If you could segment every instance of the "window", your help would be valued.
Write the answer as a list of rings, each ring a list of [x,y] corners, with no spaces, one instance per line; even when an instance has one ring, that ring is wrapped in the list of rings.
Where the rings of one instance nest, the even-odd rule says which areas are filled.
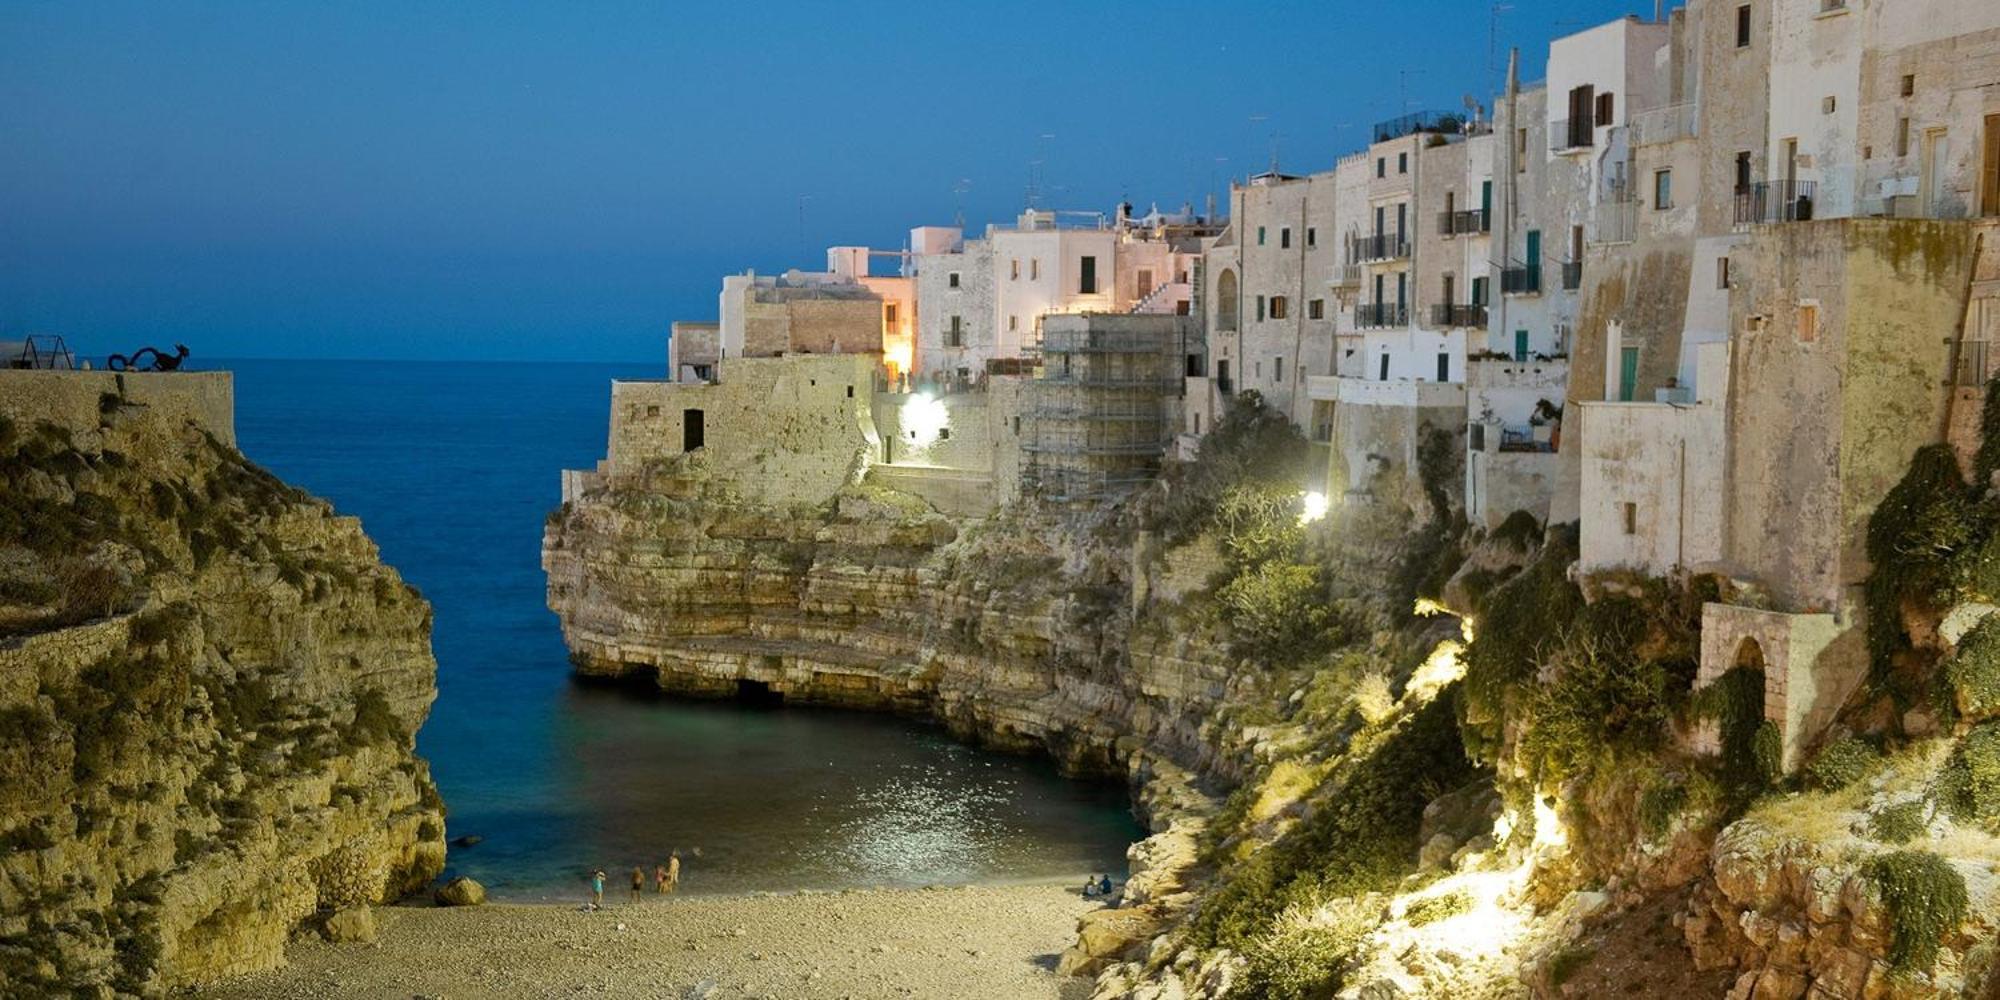
[[[1378,157],[1375,164],[1376,170],[1376,177],[1381,178],[1386,177],[1386,158],[1382,157]]]
[[[1736,13],[1736,46],[1740,48],[1749,47],[1751,39],[1751,9],[1748,4],[1738,6]]]
[[[1488,278],[1484,276],[1471,278],[1471,304],[1483,306],[1487,304],[1487,288]]]
[[[1287,318],[1288,310],[1288,302],[1286,296],[1273,296],[1270,301],[1270,318],[1276,320]]]
[[[950,317],[945,339],[946,346],[953,347],[963,347],[963,333],[961,316],[955,314]]]
[[[1822,114],[1832,114],[1836,110],[1837,104],[1835,96],[1830,95],[1823,98],[1822,103]]]
[[[1305,232],[1305,245],[1309,248],[1316,247],[1316,228],[1312,227],[1308,227]]]
[[[1193,418],[1193,433],[1198,436],[1201,434],[1201,413],[1197,411],[1192,414]]]
[[[1515,159],[1517,172],[1526,172],[1527,162],[1528,131],[1525,127],[1517,130],[1515,138]]]
[[[1637,511],[1636,504],[1631,502],[1622,503],[1623,531],[1625,535],[1637,535]]]
[[[1018,315],[1010,315],[1008,319],[1008,327],[1010,331],[1018,331]]]
[[[1385,381],[1389,379],[1390,363],[1390,356],[1386,351],[1380,356],[1379,371],[1379,380]]]
[[[961,277],[960,272],[953,271],[948,274],[947,280],[949,288],[956,289],[961,287]]]
[[[1276,356],[1274,359],[1274,381],[1278,382],[1282,382],[1284,378],[1284,360],[1283,356]]]
[[[705,415],[703,410],[696,408],[691,408],[683,410],[683,452],[690,452],[703,449],[705,445]]]
[[[1018,258],[1010,260],[1010,280],[1018,280],[1020,277],[1020,262]]]
[[[1086,255],[1079,260],[1081,265],[1079,287],[1080,294],[1095,294],[1097,290],[1096,267],[1096,256]]]
[[[1308,301],[1308,318],[1316,320],[1324,319],[1324,299],[1315,298]]]
[[[1902,157],[1909,155],[1909,142],[1910,122],[1909,118],[1899,118],[1897,123],[1895,139],[1895,156]]]
[[[1721,256],[1716,259],[1716,289],[1728,289],[1730,285],[1730,262],[1728,256]]]
[[[897,304],[893,302],[884,304],[884,322],[886,326],[894,327],[897,322]]]
[[[1289,227],[1282,227],[1280,231],[1280,249],[1288,249],[1291,247],[1291,231]]]
[[[660,407],[656,405],[649,405],[646,409],[646,415],[649,417],[658,417],[660,414]]]
[[[1260,225],[1257,229],[1257,244],[1260,246],[1265,245],[1266,239],[1266,228]]]
[[[846,386],[846,397],[851,399],[854,398],[855,392],[855,387],[851,384]]]
[[[1735,192],[1740,194],[1749,191],[1751,186],[1751,159],[1752,155],[1750,151],[1739,151],[1735,158]]]
[[[1672,208],[1671,175],[1671,169],[1656,170],[1654,176],[1654,210],[1666,210]]]
[[[1266,317],[1266,297],[1262,295],[1258,295],[1255,299],[1255,319],[1262,322]]]
[[[1408,152],[1399,152],[1398,157],[1398,174],[1407,174],[1408,170]]]
[[[1030,258],[1029,280],[1039,280],[1039,258]]]
[[[1610,91],[1597,95],[1595,103],[1594,120],[1595,125],[1607,125],[1612,123],[1614,117],[1615,107],[1614,96]]]
[[[1796,333],[1798,341],[1804,343],[1816,342],[1819,331],[1819,306],[1816,300],[1803,300],[1797,305],[1796,324]]]
[[[1910,97],[1914,96],[1915,84],[1915,77],[1912,73],[1901,76],[1901,87],[1900,94],[1904,97]]]

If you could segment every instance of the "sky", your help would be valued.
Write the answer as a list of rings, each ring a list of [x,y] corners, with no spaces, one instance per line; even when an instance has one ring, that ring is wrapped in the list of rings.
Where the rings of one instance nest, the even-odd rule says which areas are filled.
[[[1497,16],[1480,0],[1325,1],[1302,3],[826,3],[68,2],[0,0],[0,340],[57,332],[86,357],[182,341],[198,356],[623,361],[661,358],[670,321],[713,318],[722,274],[822,267],[827,245],[902,246],[912,225],[1009,222],[1024,206],[1031,162],[1039,160],[1043,206],[1108,211],[1122,199],[1172,211],[1272,162],[1291,172],[1321,171],[1365,143],[1368,125],[1408,110],[1459,109],[1468,93],[1490,103],[1511,45],[1521,47],[1524,80],[1541,77],[1549,39],[1652,6],[1591,0],[1511,0]]]

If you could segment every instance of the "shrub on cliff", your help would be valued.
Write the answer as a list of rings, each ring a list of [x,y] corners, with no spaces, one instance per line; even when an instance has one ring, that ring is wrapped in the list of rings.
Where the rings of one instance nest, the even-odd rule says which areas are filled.
[[[1483,743],[1497,742],[1501,733],[1511,692],[1521,691],[1561,642],[1563,627],[1583,609],[1582,593],[1567,578],[1566,567],[1575,554],[1567,546],[1548,546],[1532,564],[1492,591],[1477,622],[1476,637],[1463,654],[1465,672],[1461,695],[1465,726]]]
[[[1144,504],[1142,521],[1169,546],[1188,542],[1210,526],[1224,494],[1230,487],[1245,484],[1263,484],[1296,492],[1304,488],[1312,450],[1299,427],[1265,402],[1256,391],[1245,391],[1230,401],[1223,416],[1203,439],[1194,461],[1170,466]]]
[[[1231,486],[1220,497],[1215,516],[1215,526],[1223,548],[1233,563],[1243,566],[1275,561],[1290,561],[1296,557],[1305,533],[1299,518],[1300,504],[1298,489],[1263,483]]]
[[[385,695],[378,688],[368,687],[356,693],[352,720],[346,731],[347,743],[350,748],[368,745],[399,742],[407,738],[401,722],[396,716]]]
[[[1934,779],[1934,791],[1939,802],[1953,818],[1962,822],[1990,821],[2000,817],[2000,721],[1978,725],[1960,738]]]
[[[1765,679],[1764,670],[1747,667],[1733,667],[1695,694],[1693,705],[1695,717],[1716,724],[1720,745],[1719,770],[1722,783],[1737,807],[1743,805],[1769,785],[1772,776],[1758,750],[1758,734],[1764,723],[1763,714]]]
[[[1804,784],[1809,788],[1821,791],[1833,791],[1848,787],[1870,774],[1881,765],[1883,758],[1874,746],[1862,740],[1850,736],[1837,739],[1824,746],[1806,767],[1804,773]]]
[[[1694,663],[1682,650],[1673,656],[1661,638],[1658,617],[1645,601],[1624,595],[1607,595],[1580,611],[1575,622],[1562,631],[1561,645],[1553,655],[1555,681],[1536,690],[1522,742],[1523,757],[1537,773],[1558,780],[1577,774],[1608,753],[1648,754],[1658,748],[1665,736],[1668,722],[1692,679]]]
[[[1983,536],[1982,517],[1973,503],[1951,446],[1937,443],[1917,450],[1903,478],[1887,493],[1870,518],[1865,546],[1873,569],[1864,589],[1869,613],[1868,635],[1873,667],[1878,678],[1888,678],[1893,655],[1908,645],[1901,623],[1905,603],[1933,606],[1947,602],[1960,570],[1954,561],[1964,552],[1975,551]]]
[[[1253,659],[1290,664],[1323,652],[1341,638],[1332,626],[1335,621],[1318,568],[1299,564],[1276,562],[1259,564],[1239,572],[1217,595],[1225,611],[1235,653]]]
[[[1877,856],[1868,863],[1864,873],[1878,887],[1888,911],[1892,932],[1889,960],[1895,968],[1908,971],[1927,971],[1934,965],[1943,936],[1956,930],[1965,917],[1969,897],[1963,877],[1947,860],[1932,852],[1916,850],[1903,850]]]
[[[1952,658],[1945,666],[1946,678],[1951,690],[1954,706],[1962,717],[1976,721],[2000,714],[2000,613],[1985,618],[1962,636]]]

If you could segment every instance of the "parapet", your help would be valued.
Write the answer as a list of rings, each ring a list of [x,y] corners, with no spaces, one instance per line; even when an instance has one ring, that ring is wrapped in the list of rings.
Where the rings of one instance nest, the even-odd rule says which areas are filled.
[[[76,433],[97,430],[110,404],[144,407],[156,418],[172,422],[190,421],[232,448],[236,446],[233,397],[233,374],[226,371],[180,372],[131,372],[0,369],[0,413],[24,427],[47,421]]]

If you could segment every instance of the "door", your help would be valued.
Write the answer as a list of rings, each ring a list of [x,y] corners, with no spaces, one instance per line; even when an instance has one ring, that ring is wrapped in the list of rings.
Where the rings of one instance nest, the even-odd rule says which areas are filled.
[[[1232,388],[1230,378],[1230,361],[1226,359],[1219,359],[1216,364],[1217,378],[1217,385],[1220,391],[1225,397],[1231,394]]]
[[[1529,230],[1526,234],[1526,263],[1529,268],[1538,268],[1541,260],[1541,235],[1539,230]]]
[[[1783,167],[1783,190],[1777,194],[1777,200],[1788,201],[1796,196],[1798,140],[1793,138],[1784,140],[1782,159]]]
[[[1984,123],[1984,151],[1980,177],[1981,199],[1981,214],[1985,216],[2000,215],[2000,113],[1985,116]]]
[[[1149,269],[1139,269],[1137,273],[1137,286],[1134,291],[1134,298],[1142,300],[1154,291],[1153,272]]]
[[[702,449],[705,444],[705,415],[703,410],[691,408],[683,411],[683,452],[690,452]]]
[[[1441,383],[1449,382],[1449,354],[1441,351],[1437,356],[1437,369],[1436,380]]]
[[[1944,128],[1926,130],[1923,137],[1919,198],[1919,209],[1926,218],[1941,218],[1940,202],[1947,188],[1944,174],[1948,157],[1948,134]]]
[[[1389,379],[1390,361],[1390,356],[1386,351],[1380,356],[1379,371],[1379,380],[1385,381]]]
[[[1514,334],[1514,355],[1516,361],[1524,362],[1528,360],[1529,341],[1527,329],[1517,329]]]
[[[1488,179],[1482,182],[1481,196],[1481,231],[1487,231],[1490,227],[1490,223],[1492,204],[1492,181]]]
[[[1455,295],[1455,275],[1448,273],[1442,276],[1443,288],[1442,303],[1449,308],[1456,304]],[[1452,325],[1453,317],[1448,316],[1445,325]]]
[[[1619,384],[1619,401],[1632,401],[1636,390],[1636,385],[1639,351],[1638,347],[1624,347],[1621,352]]]

